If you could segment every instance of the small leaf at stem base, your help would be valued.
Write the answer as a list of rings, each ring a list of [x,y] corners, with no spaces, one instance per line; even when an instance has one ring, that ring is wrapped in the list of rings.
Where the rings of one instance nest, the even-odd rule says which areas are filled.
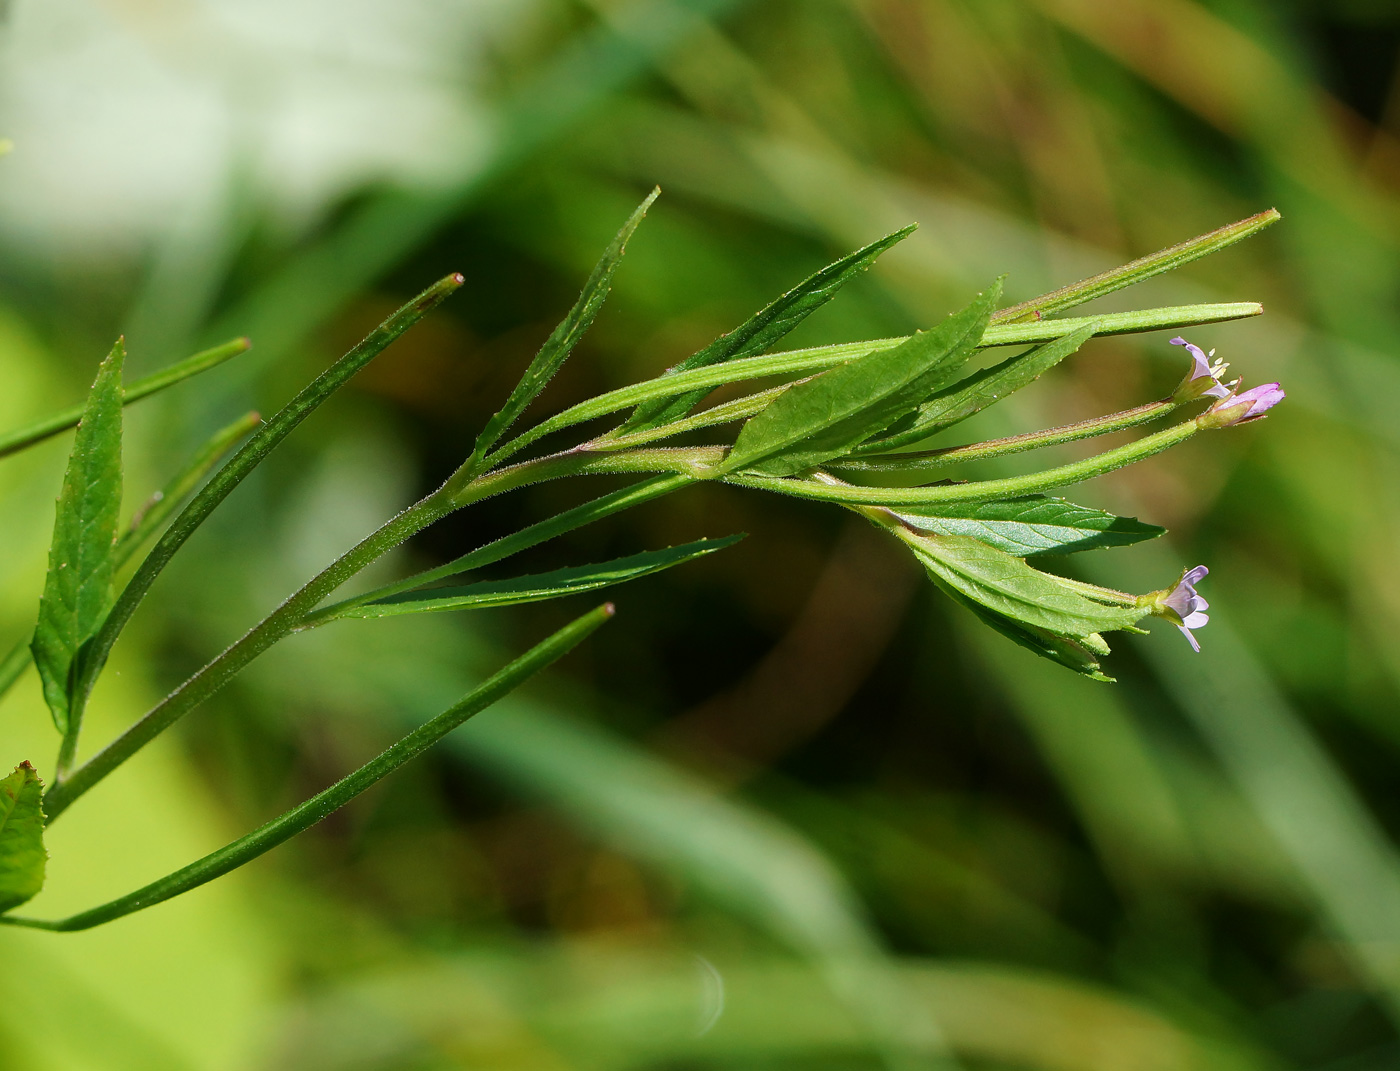
[[[28,901],[42,889],[44,883],[47,855],[43,845],[42,783],[31,765],[26,761],[0,782],[0,912],[5,912]]]

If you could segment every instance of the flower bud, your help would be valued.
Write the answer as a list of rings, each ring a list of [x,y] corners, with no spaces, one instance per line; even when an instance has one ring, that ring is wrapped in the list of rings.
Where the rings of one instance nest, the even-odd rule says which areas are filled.
[[[1261,385],[1238,394],[1232,394],[1218,402],[1197,419],[1197,425],[1203,429],[1222,428],[1261,418],[1270,409],[1286,397],[1285,390],[1276,382]]]

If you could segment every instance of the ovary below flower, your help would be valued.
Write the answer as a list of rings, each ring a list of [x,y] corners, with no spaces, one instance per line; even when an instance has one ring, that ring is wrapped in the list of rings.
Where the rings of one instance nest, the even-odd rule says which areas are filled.
[[[1224,361],[1218,360],[1212,365],[1208,359],[1214,356],[1215,349],[1208,354],[1179,336],[1170,340],[1171,344],[1183,346],[1193,358],[1193,365],[1173,393],[1173,400],[1180,403],[1207,396],[1223,400],[1231,396],[1231,388],[1222,382],[1222,377],[1228,366]]]
[[[1168,591],[1157,592],[1146,598],[1154,614],[1165,617],[1177,625],[1197,653],[1202,649],[1192,632],[1208,623],[1210,617],[1205,612],[1210,604],[1197,593],[1195,585],[1208,575],[1209,570],[1206,566],[1200,565],[1184,572],[1177,584]]]

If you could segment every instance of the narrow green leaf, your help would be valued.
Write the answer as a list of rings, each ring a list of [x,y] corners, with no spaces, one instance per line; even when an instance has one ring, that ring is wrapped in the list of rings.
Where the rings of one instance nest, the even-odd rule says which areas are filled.
[[[134,381],[125,388],[123,404],[129,404],[214,367],[232,357],[247,351],[251,344],[247,338],[238,338],[194,355],[153,374]],[[23,428],[0,435],[0,458],[17,452],[77,425],[83,414],[83,405],[78,405]]]
[[[363,618],[376,618],[423,612],[493,607],[552,599],[594,590],[646,576],[728,547],[743,537],[737,535],[718,539],[701,540],[676,547],[641,553],[609,562],[561,569],[542,574],[523,576],[504,580],[407,592],[347,609],[339,616]]]
[[[789,333],[809,315],[834,297],[844,285],[867,270],[881,254],[913,232],[918,224],[911,224],[834,262],[817,272],[777,299],[740,326],[667,371],[670,375],[762,354]],[[640,405],[623,427],[624,432],[654,428],[682,418],[703,398],[710,388],[698,388],[667,399],[658,399]]]
[[[1036,495],[1019,498],[923,507],[915,510],[900,510],[897,515],[918,530],[941,534],[968,536],[1020,558],[1042,555],[1059,555],[1106,547],[1128,545],[1163,535],[1167,529],[1057,498]]]
[[[931,331],[917,333],[900,347],[874,352],[789,389],[744,425],[725,464],[726,470],[751,470],[767,475],[790,475],[842,454],[914,409],[932,392],[955,377],[976,348],[1000,292],[1000,280],[964,309],[953,314]]]
[[[1158,251],[1115,268],[996,312],[992,318],[992,323],[1007,324],[1040,319],[1046,315],[1088,302],[1223,249],[1257,233],[1281,218],[1280,212],[1272,208],[1247,218]]]
[[[894,449],[920,441],[975,414],[1029,384],[1078,349],[1099,330],[1100,322],[1094,320],[1065,336],[975,373],[936,394],[923,404],[911,418],[896,425],[892,432],[873,442],[864,444],[856,450],[856,455]]]
[[[44,920],[0,915],[0,924],[67,932],[88,929],[160,903],[205,884],[249,862],[321,820],[423,752],[478,713],[492,705],[577,646],[613,616],[613,605],[605,604],[571,622],[492,675],[454,705],[411,732],[370,761],[321,792],[241,838],[183,868],[122,897],[61,920]]]
[[[48,571],[31,648],[42,680],[44,695],[60,733],[69,733],[74,668],[81,645],[95,633],[111,601],[114,545],[121,494],[122,395],[121,371],[126,351],[120,339],[100,367],[80,422],[59,498]]]
[[[261,416],[251,411],[215,433],[171,480],[136,511],[126,531],[121,534],[115,550],[115,566],[120,568],[171,515],[236,444],[260,425]]]
[[[43,888],[47,856],[43,843],[42,783],[31,765],[26,761],[0,782],[0,913],[6,912],[32,898]]]
[[[613,274],[625,251],[626,244],[660,193],[659,187],[654,189],[630,216],[593,269],[573,307],[545,342],[500,410],[492,416],[478,437],[467,468],[474,471],[482,458],[544,388],[568,357],[576,344],[592,323],[608,295]]]
[[[718,366],[673,373],[623,387],[581,402],[523,432],[491,455],[492,464],[555,432],[633,406],[703,388],[706,392],[720,385],[773,376],[807,376],[845,364],[879,350],[892,349],[909,341],[904,337],[835,344],[737,359]],[[1098,336],[1180,328],[1260,315],[1264,307],[1255,302],[1164,307],[1095,316],[987,326],[978,348],[1050,342],[1092,323],[1099,322]]]
[[[971,537],[960,535],[930,535],[905,539],[932,575],[986,609],[1017,622],[1079,641],[1105,630],[1128,628],[1149,612],[1133,604],[1112,605],[1087,597],[1084,586],[1032,568],[1021,559]]]

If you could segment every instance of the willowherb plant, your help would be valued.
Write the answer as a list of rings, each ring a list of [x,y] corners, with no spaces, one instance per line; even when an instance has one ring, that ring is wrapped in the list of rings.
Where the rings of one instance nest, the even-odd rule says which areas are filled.
[[[49,569],[33,636],[0,664],[0,695],[33,663],[61,741],[47,791],[28,761],[0,783],[0,923],[62,931],[90,928],[164,901],[236,868],[320,820],[573,648],[613,614],[611,603],[593,609],[509,663],[455,704],[331,787],[220,850],[123,897],[64,919],[44,920],[6,914],[42,889],[45,863],[43,827],[278,641],[335,620],[502,606],[593,591],[713,553],[740,538],[707,539],[611,561],[500,581],[441,584],[615,513],[705,480],[816,500],[857,512],[907,545],[940,589],[997,631],[1038,654],[1101,681],[1106,631],[1134,631],[1150,615],[1168,619],[1196,646],[1207,604],[1195,589],[1208,570],[1199,565],[1162,590],[1137,596],[1041,571],[1029,559],[1134,543],[1163,534],[1164,529],[1046,494],[1155,455],[1199,433],[1256,420],[1284,396],[1277,383],[1245,390],[1181,337],[1193,364],[1169,398],[1077,423],[964,445],[924,448],[933,438],[1035,380],[1097,335],[1178,328],[1260,314],[1255,303],[1190,305],[1072,318],[1052,315],[1226,247],[1280,218],[1271,210],[1026,302],[999,309],[1000,280],[936,326],[911,336],[770,353],[785,335],[914,228],[905,228],[835,261],[693,356],[657,377],[579,403],[506,440],[505,435],[561,366],[604,302],[627,241],[658,194],[654,191],[629,218],[590,275],[578,300],[477,438],[469,456],[442,486],[364,537],[84,764],[75,763],[85,706],[113,646],[162,569],[225,497],[320,404],[464,282],[460,275],[445,277],[404,306],[264,423],[252,413],[222,430],[122,528],[122,406],[246,350],[241,338],[122,388],[123,341],[102,362],[85,406],[0,438],[0,458],[78,425],[58,505]],[[647,478],[470,551],[448,563],[350,598],[327,601],[351,578],[426,526],[489,497],[546,480],[598,473],[636,473]],[[999,479],[963,481],[943,478],[962,464],[1135,428],[1198,407],[1164,429],[1079,461]],[[545,438],[614,413],[627,414],[612,429],[551,453],[526,454]],[[706,409],[697,407],[715,386],[781,376],[788,382]],[[743,422],[732,442],[680,447],[657,445],[682,433]],[[984,348],[1031,347],[969,374],[968,364]],[[129,559],[154,536],[154,544],[123,585],[113,583]]]

